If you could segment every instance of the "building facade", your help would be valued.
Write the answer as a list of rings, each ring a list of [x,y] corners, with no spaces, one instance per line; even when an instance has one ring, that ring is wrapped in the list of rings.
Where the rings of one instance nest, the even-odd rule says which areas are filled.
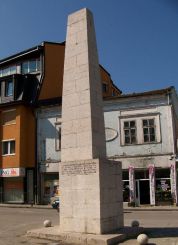
[[[61,118],[62,90],[64,61],[65,43],[57,43],[43,42],[42,44],[9,57],[0,61],[0,140],[1,144],[0,151],[0,202],[11,203],[49,203],[52,197],[60,195],[59,179],[58,175],[60,160],[60,139],[62,122]],[[109,73],[100,65],[101,83],[104,101],[103,107],[105,119],[107,155],[110,159],[122,161],[123,175],[123,185],[124,201],[132,205],[158,205],[165,203],[178,204],[177,171],[178,106],[178,101],[176,93],[173,87],[155,91],[125,95],[115,86]]]
[[[42,44],[23,51],[0,61],[0,141],[1,145],[0,150],[0,203],[33,203],[37,201],[37,183],[36,179],[37,174],[36,157],[36,123],[35,110],[36,102],[43,84],[51,82],[53,83],[54,91],[59,90],[53,97],[59,96],[62,81],[60,80],[63,68],[64,43],[59,44],[46,42],[43,42]],[[48,95],[51,96],[50,84],[49,84],[48,91]],[[41,94],[41,98],[45,95]]]
[[[177,204],[177,149],[178,127],[178,99],[174,88],[170,87],[165,89],[136,94],[122,95],[114,98],[110,97],[104,99],[104,109],[106,138],[107,154],[108,158],[121,161],[123,170],[123,189],[124,201],[132,205],[150,205]],[[61,116],[61,109],[59,105],[40,107],[37,111],[38,115],[38,146],[39,156],[38,161],[40,166],[41,190],[40,196],[42,203],[48,203],[56,190],[58,195],[60,195],[60,188],[58,185],[58,164],[60,164],[60,140]]]
[[[60,194],[59,179],[59,166],[61,159],[61,154],[60,156],[61,148],[61,105],[62,101],[60,95],[61,97],[62,90],[61,92],[54,87],[54,92],[51,87],[51,93],[49,97],[48,90],[49,90],[48,86],[49,80],[44,83],[41,88],[36,106],[36,113],[35,111],[37,126],[37,167],[38,171],[37,178],[37,203],[48,204],[56,196],[58,197]],[[110,74],[100,65],[101,77],[101,83],[103,90],[103,98],[117,96],[121,94],[121,91],[116,87],[111,79]],[[57,90],[58,94],[57,98],[55,94]],[[60,79],[62,80],[62,76]]]
[[[59,195],[59,165],[61,157],[61,107],[58,105],[53,105],[55,106],[41,107],[36,110],[37,126],[37,152],[38,174],[37,178],[38,180],[38,203],[46,204],[50,202],[50,198],[54,197]]]
[[[178,98],[174,88],[171,87],[166,89],[135,94],[127,95],[122,95],[115,99],[106,99],[104,109],[107,145],[107,156],[112,159],[121,161],[123,171],[124,201],[129,203],[131,205],[148,205],[177,204],[177,149],[178,127]]]

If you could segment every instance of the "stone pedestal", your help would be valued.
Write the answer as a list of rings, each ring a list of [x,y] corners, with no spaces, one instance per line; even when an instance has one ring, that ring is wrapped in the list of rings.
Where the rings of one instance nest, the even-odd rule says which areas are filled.
[[[122,191],[122,184],[121,165],[119,162],[109,161],[105,159],[92,159],[92,160],[65,162],[61,163],[60,168],[61,197],[60,214],[60,232],[75,232],[99,234],[111,233],[117,230],[118,228],[123,226],[123,214]]]

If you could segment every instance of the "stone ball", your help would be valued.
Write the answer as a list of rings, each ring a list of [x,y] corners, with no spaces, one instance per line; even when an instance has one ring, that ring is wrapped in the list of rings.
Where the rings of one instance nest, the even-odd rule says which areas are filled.
[[[43,224],[44,224],[44,227],[51,227],[52,223],[50,220],[45,220]]]
[[[135,220],[134,219],[131,223],[131,226],[134,227],[139,227],[139,221]]]
[[[140,245],[144,245],[148,243],[148,236],[145,234],[140,234],[139,236],[138,234],[137,241]]]

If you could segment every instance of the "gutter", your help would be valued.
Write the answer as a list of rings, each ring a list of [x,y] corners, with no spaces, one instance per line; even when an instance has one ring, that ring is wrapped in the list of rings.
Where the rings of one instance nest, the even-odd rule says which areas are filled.
[[[0,60],[0,65],[2,65],[6,63],[19,58],[25,55],[38,51],[42,48],[42,46],[39,46],[32,48],[25,51],[21,52],[18,54],[13,55],[7,58]]]

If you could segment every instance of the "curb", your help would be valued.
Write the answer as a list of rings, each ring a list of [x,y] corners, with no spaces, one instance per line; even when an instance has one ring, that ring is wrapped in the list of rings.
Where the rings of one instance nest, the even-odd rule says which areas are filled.
[[[53,209],[51,205],[35,205],[31,204],[33,205],[29,204],[0,204],[0,207],[9,208],[28,208],[43,209]]]
[[[146,207],[148,208],[144,207],[134,207],[130,208],[126,207],[123,208],[124,212],[135,211],[178,211],[178,207],[174,207],[168,206],[166,207]],[[24,208],[41,209],[53,209],[51,205],[38,205],[34,204],[36,205],[30,204],[0,204],[0,207],[9,208]]]
[[[178,211],[178,208],[166,207],[168,208],[162,207],[164,208],[158,208],[154,207],[156,208],[126,208],[122,209],[126,212],[129,211],[127,212],[132,211]]]

